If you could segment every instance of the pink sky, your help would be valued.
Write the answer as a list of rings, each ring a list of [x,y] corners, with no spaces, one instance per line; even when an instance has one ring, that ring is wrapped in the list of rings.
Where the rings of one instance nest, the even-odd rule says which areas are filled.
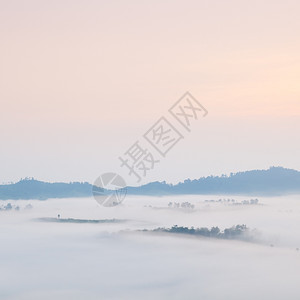
[[[299,1],[71,1],[1,1],[0,6],[0,97],[1,154],[0,158],[1,174],[0,181],[14,181],[26,176],[33,176],[43,180],[86,180],[91,182],[100,174],[107,171],[124,172],[119,169],[117,157],[123,153],[188,89],[209,111],[208,116],[200,122],[178,147],[147,177],[146,181],[157,180],[177,181],[185,178],[279,165],[300,169],[298,154],[300,150],[298,134],[300,126],[300,40]]]

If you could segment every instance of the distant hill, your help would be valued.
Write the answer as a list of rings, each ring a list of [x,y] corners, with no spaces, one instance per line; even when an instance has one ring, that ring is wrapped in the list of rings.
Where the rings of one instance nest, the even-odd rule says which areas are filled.
[[[13,184],[4,185],[0,185],[0,199],[2,200],[13,199],[11,200],[26,199],[32,199],[45,200],[49,198],[62,198],[81,197],[85,197],[92,196],[91,190],[92,186],[88,182],[82,183],[77,182],[71,183],[50,183],[39,181],[32,179],[25,179]]]
[[[164,182],[154,182],[138,187],[128,187],[128,193],[131,194],[152,195],[185,194],[227,194],[254,195],[258,196],[269,195],[279,195],[300,193],[300,172],[292,169],[288,169],[281,167],[272,167],[267,170],[255,170],[235,173],[231,173],[230,176],[211,176],[193,180],[188,179],[181,183],[175,185],[171,185]]]
[[[211,176],[193,180],[188,179],[181,183],[174,185],[163,182],[154,182],[137,187],[127,187],[127,193],[133,195],[154,195],[158,196],[169,195],[194,194],[205,194],[203,195],[216,194],[247,195],[256,196],[265,196],[293,194],[300,193],[300,172],[295,170],[278,167],[272,167],[267,170],[255,170],[230,174],[230,176],[223,175],[221,176]],[[48,183],[39,181],[32,179],[25,179],[14,184],[0,185],[0,200],[15,199],[35,199],[44,200],[50,198],[61,198],[88,197],[92,196],[92,185],[86,182],[82,183],[77,182],[71,183]]]

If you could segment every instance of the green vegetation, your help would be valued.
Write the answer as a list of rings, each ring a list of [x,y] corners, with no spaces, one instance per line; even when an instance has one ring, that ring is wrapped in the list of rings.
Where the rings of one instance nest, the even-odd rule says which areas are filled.
[[[171,228],[159,228],[152,230],[144,230],[142,231],[160,232],[176,234],[183,234],[206,237],[222,239],[235,239],[250,240],[253,238],[250,233],[251,233],[249,229],[246,225],[237,225],[230,228],[227,228],[222,231],[217,227],[213,227],[209,229],[205,227],[201,228],[195,228],[191,227],[191,228],[179,226],[176,225]]]
[[[35,220],[43,222],[47,222],[64,223],[81,223],[79,224],[86,223],[90,223],[94,224],[103,223],[119,223],[126,222],[126,220],[112,219],[95,220],[89,219],[79,219],[67,218],[69,219],[56,218],[44,217],[46,218],[41,218],[35,219]]]

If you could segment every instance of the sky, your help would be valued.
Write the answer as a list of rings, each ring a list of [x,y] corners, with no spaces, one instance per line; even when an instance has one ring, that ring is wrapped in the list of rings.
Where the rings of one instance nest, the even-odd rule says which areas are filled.
[[[121,174],[129,185],[140,184],[156,180],[176,183],[185,179],[253,169],[263,169],[273,166],[283,166],[300,170],[298,130],[300,126],[300,39],[299,1],[153,1],[5,1],[1,0],[0,5],[0,134],[1,141],[0,162],[0,183],[14,181],[28,176],[47,181],[94,181],[101,173],[114,172]],[[209,111],[207,116],[193,123],[192,132],[187,132],[174,120],[176,127],[184,137],[165,157],[156,156],[159,161],[138,184],[118,159],[138,140],[143,140],[143,135],[162,116],[170,118],[168,110],[187,90]],[[150,145],[148,151],[155,153]]]

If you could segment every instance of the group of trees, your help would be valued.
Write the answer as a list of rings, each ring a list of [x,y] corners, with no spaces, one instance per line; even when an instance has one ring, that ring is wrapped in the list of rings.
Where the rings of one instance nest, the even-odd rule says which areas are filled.
[[[9,211],[14,210],[18,211],[20,210],[20,206],[16,205],[12,205],[11,203],[8,203],[5,205],[0,206],[0,211]],[[24,208],[25,209],[31,209],[32,207],[32,205],[31,204],[27,204]]]
[[[220,203],[236,205],[256,205],[260,202],[259,201],[256,197],[256,199],[245,200],[239,201],[241,202],[234,200],[236,199],[227,199],[209,200],[205,200],[205,202],[210,203]]]
[[[168,207],[171,208],[181,208],[190,209],[194,209],[195,206],[189,202],[184,202],[180,204],[180,203],[175,202],[173,203],[174,202],[169,202]]]
[[[248,239],[251,237],[247,234],[249,233],[249,228],[245,225],[238,225],[228,228],[227,228],[222,231],[217,227],[212,227],[211,229],[204,227],[200,228],[196,228],[192,227],[191,228],[180,226],[175,225],[171,228],[158,228],[153,230],[153,232],[162,232],[182,234],[186,234],[200,236],[215,238],[224,239]]]
[[[12,207],[11,203],[7,203],[6,205],[0,206],[0,211],[8,211],[13,209],[13,205]],[[18,205],[17,207],[15,207],[16,210],[20,210],[19,209]]]

